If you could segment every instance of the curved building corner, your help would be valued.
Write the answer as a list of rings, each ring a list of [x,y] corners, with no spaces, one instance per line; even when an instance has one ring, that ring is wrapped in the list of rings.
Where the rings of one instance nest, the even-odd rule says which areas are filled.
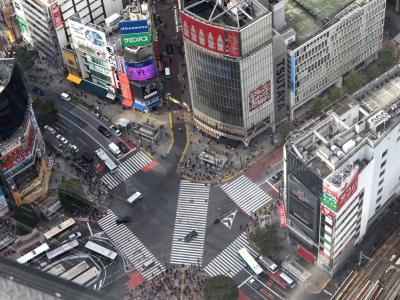
[[[247,145],[255,136],[273,126],[274,122],[273,66],[272,51],[272,13],[256,1],[249,1],[240,4],[205,2],[193,1],[187,4],[181,13],[182,28],[188,72],[189,84],[193,108],[194,123],[199,130],[218,139],[224,138],[240,141]]]
[[[23,74],[19,65],[15,59],[0,59],[0,166],[3,177],[7,182],[10,187],[15,201],[17,205],[24,203],[31,203],[40,199],[47,194],[48,185],[50,174],[49,162],[47,158],[44,142],[39,128],[25,87]]]

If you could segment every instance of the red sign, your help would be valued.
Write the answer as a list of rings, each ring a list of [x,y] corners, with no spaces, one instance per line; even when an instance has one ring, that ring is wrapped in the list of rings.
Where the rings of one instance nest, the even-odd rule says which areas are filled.
[[[257,87],[249,93],[249,111],[251,112],[262,108],[262,106],[271,100],[271,83],[272,82],[268,81]]]
[[[358,186],[358,182],[359,170],[357,170],[350,182],[347,183],[345,187],[344,187],[340,196],[338,199],[338,210],[347,202],[356,191]]]
[[[321,214],[322,214],[327,217],[333,220],[335,216],[335,213],[330,210],[323,205],[321,203],[320,208]]]
[[[119,81],[120,81],[121,91],[124,98],[132,101],[133,97],[132,98],[132,93],[130,88],[129,81],[127,75],[122,73],[118,73]]]
[[[287,226],[286,217],[286,213],[284,204],[280,204],[278,205],[277,206],[278,210],[278,214],[279,218],[280,228],[285,228]]]
[[[57,2],[55,2],[50,5],[50,9],[52,16],[53,22],[56,30],[57,30],[62,27],[63,27],[63,21],[59,7]]]
[[[206,23],[196,19],[181,11],[181,20],[183,31],[183,36],[187,39],[201,47],[213,52],[220,54],[229,56],[238,57],[239,55],[239,32],[235,31],[226,31],[222,28],[215,26],[210,25]]]

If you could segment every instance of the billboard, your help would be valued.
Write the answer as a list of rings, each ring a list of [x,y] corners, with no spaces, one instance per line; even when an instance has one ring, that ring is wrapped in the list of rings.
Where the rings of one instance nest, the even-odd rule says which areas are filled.
[[[129,79],[132,80],[137,81],[141,81],[148,80],[154,78],[157,74],[157,70],[156,65],[154,59],[152,59],[150,64],[145,65],[141,67],[137,67],[134,63],[125,63],[126,73],[127,74]]]
[[[279,220],[280,228],[283,228],[287,227],[286,217],[286,213],[284,204],[282,203],[277,205]]]
[[[185,13],[181,11],[181,22],[183,30],[183,36],[187,39],[201,47],[213,52],[227,56],[238,57],[240,56],[240,45],[239,32],[231,30],[225,30],[222,28],[210,25],[199,21],[191,17]]]
[[[141,33],[134,33],[130,34],[122,35],[121,36],[122,45],[125,47],[135,47],[142,46],[151,45],[151,37],[149,32],[145,32]]]
[[[123,35],[135,33],[138,33],[149,32],[149,30],[147,20],[137,20],[133,21],[121,21],[119,24],[120,34]]]
[[[335,216],[335,213],[329,209],[327,208],[322,204],[321,203],[320,208],[321,214],[328,218],[333,220]]]
[[[107,46],[107,42],[106,38],[105,33],[90,27],[74,21],[68,20],[72,42],[75,48],[87,53],[88,52],[94,54],[98,56],[102,56],[105,58],[109,56],[106,46]]]
[[[132,93],[130,87],[129,80],[127,75],[119,72],[118,75],[120,83],[121,89],[122,94],[124,98],[129,100],[132,101]]]
[[[63,21],[59,6],[58,5],[57,0],[50,5],[50,10],[52,17],[53,22],[56,30],[57,30],[63,27]]]
[[[249,111],[251,112],[255,111],[254,112],[258,111],[264,107],[271,99],[271,83],[272,82],[268,81],[263,83],[254,89],[249,93]]]
[[[78,66],[76,62],[75,54],[69,51],[65,50],[63,52],[64,63],[67,67],[68,68],[75,69],[73,70],[78,70]]]
[[[120,55],[116,53],[115,55],[116,67],[118,71],[118,72],[125,73],[126,73],[125,66],[124,58],[123,55]]]

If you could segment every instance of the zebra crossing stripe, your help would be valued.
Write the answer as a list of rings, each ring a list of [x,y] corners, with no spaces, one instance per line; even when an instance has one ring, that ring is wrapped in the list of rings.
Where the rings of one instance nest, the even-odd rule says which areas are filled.
[[[186,265],[195,264],[201,264],[203,255],[206,227],[210,187],[203,184],[195,183],[186,180],[182,180],[180,185],[175,223],[171,253],[170,264],[182,264]],[[187,234],[194,230],[197,232],[198,236],[193,238],[190,242],[185,242],[184,239]]]
[[[123,162],[119,164],[117,169],[115,173],[108,173],[102,176],[101,179],[108,187],[110,190],[116,187],[124,181],[146,166],[151,163],[151,159],[147,155],[141,151],[140,151],[133,155]]]
[[[224,191],[244,212],[249,215],[253,214],[256,211],[270,202],[273,199],[268,195],[246,176],[242,175],[231,183],[225,184],[221,186]]]
[[[238,250],[245,247],[249,252],[252,256],[258,256],[255,250],[252,249],[249,245],[247,234],[243,232],[216,257],[205,267],[204,271],[211,276],[221,275],[225,275],[232,278],[240,271],[245,267],[245,265],[240,258],[238,254]]]
[[[130,230],[125,224],[116,225],[115,221],[118,217],[109,209],[105,217],[98,221],[99,226],[104,230],[116,246],[142,275],[147,280],[148,280],[156,276],[165,270],[165,268]],[[149,261],[155,262],[153,263],[155,264],[147,269],[142,269],[143,264]]]

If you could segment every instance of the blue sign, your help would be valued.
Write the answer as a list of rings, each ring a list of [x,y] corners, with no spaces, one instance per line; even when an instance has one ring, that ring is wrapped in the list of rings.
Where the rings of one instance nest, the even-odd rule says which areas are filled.
[[[149,30],[147,22],[147,20],[138,20],[136,21],[121,21],[119,24],[120,33],[123,35],[125,34],[138,33],[148,32]]]
[[[291,90],[294,94],[296,91],[296,58],[293,54],[293,56],[291,56],[291,64],[290,62],[291,68],[291,74],[290,78],[291,82]]]

